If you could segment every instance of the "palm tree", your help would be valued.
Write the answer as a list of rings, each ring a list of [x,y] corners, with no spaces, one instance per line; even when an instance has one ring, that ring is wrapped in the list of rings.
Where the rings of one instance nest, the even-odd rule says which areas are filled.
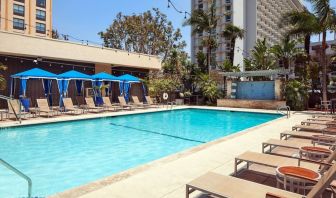
[[[322,79],[323,97],[323,101],[327,101],[327,66],[326,53],[327,45],[326,41],[327,33],[328,30],[334,30],[336,26],[336,15],[335,10],[333,10],[330,4],[330,0],[308,0],[312,5],[314,10],[314,14],[317,18],[319,23],[322,34],[321,58],[320,62],[322,66],[322,75],[323,75]]]
[[[315,34],[318,34],[320,31],[319,23],[317,17],[306,9],[303,10],[305,11],[292,11],[283,15],[281,22],[279,25],[281,27],[285,26],[290,27],[287,33],[290,36],[294,35],[296,36],[300,36],[304,37],[304,46],[306,54],[307,54],[308,60],[310,60],[310,52],[311,36]]]
[[[2,76],[4,75],[0,73],[0,90],[4,90],[6,87],[6,80],[4,76]],[[0,71],[3,71],[7,69],[7,68],[4,64],[0,62]]]
[[[225,28],[223,32],[222,31],[222,36],[225,38],[230,40],[230,51],[229,55],[231,63],[233,64],[234,62],[234,58],[235,46],[236,40],[237,38],[242,39],[244,37],[245,31],[245,30],[233,25],[234,24],[227,24]]]
[[[218,17],[216,15],[216,8],[215,3],[213,0],[208,10],[206,11],[201,9],[195,10],[192,12],[190,18],[186,20],[183,24],[185,26],[189,25],[193,27],[192,32],[192,34],[201,34],[206,31],[206,37],[203,42],[203,44],[205,44],[207,48],[207,65],[208,69],[209,69],[211,62],[211,54],[212,50],[215,45],[216,39],[215,40],[216,35],[215,34],[218,21]]]
[[[291,65],[291,63],[297,56],[302,54],[302,50],[296,47],[298,43],[296,40],[290,40],[290,38],[289,37],[285,37],[280,44],[275,45],[271,48],[271,52],[280,60],[281,60],[283,64],[285,69],[288,69]]]

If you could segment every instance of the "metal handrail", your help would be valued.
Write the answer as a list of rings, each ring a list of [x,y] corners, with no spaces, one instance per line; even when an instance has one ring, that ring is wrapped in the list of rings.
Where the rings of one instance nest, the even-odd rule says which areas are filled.
[[[0,164],[1,164],[18,175],[19,176],[24,179],[28,182],[28,198],[31,198],[32,188],[32,180],[26,175],[8,163],[2,159],[0,159]]]
[[[19,115],[17,115],[13,107],[12,107],[14,112],[14,116],[15,115],[18,120],[19,118],[19,122],[20,124],[22,123],[21,114],[21,107],[22,105],[20,99],[19,101],[19,108],[20,106],[19,111]],[[7,100],[5,101],[11,100],[15,99],[14,98],[2,95],[0,95],[0,99]],[[9,106],[8,108],[10,108]]]
[[[280,106],[277,108],[277,112],[279,113],[287,116],[287,118],[290,118],[290,114],[291,110],[289,106]],[[286,110],[286,113],[283,113],[283,110]]]

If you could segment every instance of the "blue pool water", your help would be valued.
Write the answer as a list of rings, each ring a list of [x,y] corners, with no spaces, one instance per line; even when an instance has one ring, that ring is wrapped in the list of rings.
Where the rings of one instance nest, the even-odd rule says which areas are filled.
[[[0,157],[16,167],[33,179],[33,196],[45,196],[64,191],[122,171],[187,149],[234,133],[266,122],[280,117],[280,115],[223,111],[191,109],[178,110],[156,113],[151,113],[71,122],[67,122],[5,129],[0,131]],[[0,166],[0,197],[21,197],[27,195],[27,184],[22,179]]]

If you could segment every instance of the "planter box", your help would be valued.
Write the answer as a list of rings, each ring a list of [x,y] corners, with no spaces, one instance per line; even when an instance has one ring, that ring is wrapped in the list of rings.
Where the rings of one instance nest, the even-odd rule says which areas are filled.
[[[231,99],[218,99],[217,102],[217,106],[220,107],[224,107],[241,108],[260,109],[265,109],[276,110],[278,106],[284,106],[286,105],[286,101],[270,100],[251,100]]]

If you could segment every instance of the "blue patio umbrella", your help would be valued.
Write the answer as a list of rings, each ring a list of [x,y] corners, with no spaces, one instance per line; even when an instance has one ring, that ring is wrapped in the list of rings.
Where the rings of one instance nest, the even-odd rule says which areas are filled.
[[[119,87],[120,89],[120,95],[124,95],[126,102],[130,101],[129,100],[130,92],[131,88],[131,84],[134,83],[139,83],[141,82],[139,78],[136,77],[129,74],[124,74],[126,75],[119,76],[118,78],[120,81]]]

